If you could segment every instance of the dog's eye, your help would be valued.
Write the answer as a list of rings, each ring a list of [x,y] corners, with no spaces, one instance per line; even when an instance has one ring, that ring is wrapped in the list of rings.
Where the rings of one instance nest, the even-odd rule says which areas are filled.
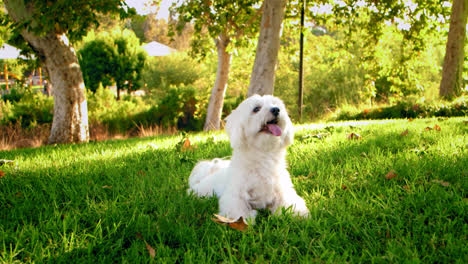
[[[254,113],[256,113],[260,111],[261,107],[260,106],[256,106],[253,110]]]

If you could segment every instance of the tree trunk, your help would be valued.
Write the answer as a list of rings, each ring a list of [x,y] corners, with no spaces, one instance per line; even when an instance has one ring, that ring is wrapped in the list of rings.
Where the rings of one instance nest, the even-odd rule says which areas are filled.
[[[446,52],[443,65],[442,78],[440,85],[439,96],[449,99],[459,95],[463,87],[463,75],[462,77],[464,58],[464,44],[466,36],[466,29],[468,9],[468,0],[453,0],[452,11],[450,21],[450,25],[446,47]]]
[[[276,68],[278,52],[280,47],[280,42],[282,23],[284,16],[286,4],[286,0],[265,0],[262,18],[260,26],[260,33],[257,46],[255,62],[253,68],[248,92],[248,96],[255,94],[263,95],[266,94],[273,94],[275,77],[275,68]]]
[[[44,35],[38,36],[27,30],[23,30],[22,35],[27,42],[31,45],[47,69],[54,96],[54,112],[51,133],[49,139],[49,144],[58,143],[85,142],[89,140],[88,120],[87,111],[87,102],[85,96],[84,83],[80,67],[76,55],[65,34],[51,32]],[[31,19],[34,7],[31,2],[27,7],[23,0],[5,0],[4,2],[9,14],[13,20],[20,23]],[[32,26],[38,24],[38,22],[33,21]]]
[[[51,133],[49,139],[49,144],[60,143],[83,142],[87,142],[89,138],[87,106],[84,83],[80,67],[75,53],[69,45],[65,35],[49,34],[42,37],[38,37],[31,34],[23,34],[26,40],[37,50],[44,55],[44,62],[48,70],[50,81],[54,90],[54,113]]]
[[[231,56],[232,55],[225,51],[230,41],[230,40],[225,34],[221,34],[215,41],[217,49],[218,57],[218,64],[215,84],[212,90],[209,102],[206,119],[204,127],[204,131],[215,130],[219,130],[225,92],[227,87],[229,71],[230,67]]]

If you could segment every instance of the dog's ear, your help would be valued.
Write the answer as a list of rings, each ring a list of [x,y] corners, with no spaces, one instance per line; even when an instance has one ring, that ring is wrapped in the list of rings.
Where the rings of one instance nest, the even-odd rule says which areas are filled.
[[[281,145],[282,147],[286,147],[292,144],[294,139],[294,128],[289,116],[286,116],[285,121],[286,123],[285,128],[281,136]]]
[[[241,116],[240,110],[236,109],[228,116],[225,118],[226,122],[225,129],[230,139],[231,147],[234,149],[240,148],[245,140],[245,136],[244,129],[242,125]]]

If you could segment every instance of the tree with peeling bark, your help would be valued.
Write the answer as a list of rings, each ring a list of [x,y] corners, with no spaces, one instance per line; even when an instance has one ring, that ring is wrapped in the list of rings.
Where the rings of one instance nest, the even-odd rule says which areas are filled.
[[[466,36],[466,30],[468,11],[468,0],[453,0],[452,9],[450,20],[450,24],[446,48],[446,52],[443,65],[442,78],[439,90],[439,95],[444,98],[450,99],[459,95],[464,87],[463,81],[464,55],[464,47]]]
[[[239,47],[245,45],[248,39],[256,34],[258,29],[259,15],[262,9],[259,0],[246,0],[236,1],[230,0],[226,1],[214,0],[210,1],[206,0],[193,0],[191,1],[183,1],[173,6],[172,11],[179,14],[179,20],[176,26],[176,30],[181,31],[187,23],[193,23],[195,32],[191,43],[193,55],[204,57],[206,50],[205,48],[207,41],[213,39],[216,46],[218,58],[218,64],[215,83],[212,89],[208,107],[204,130],[218,130],[220,127],[220,123],[225,92],[227,88],[231,59],[231,51],[233,47]]]
[[[49,144],[56,143],[87,142],[89,138],[87,104],[82,74],[76,54],[71,43],[83,37],[89,28],[98,24],[98,14],[118,14],[124,16],[135,11],[129,10],[123,0],[85,0],[63,1],[23,0],[4,0],[5,5],[8,15],[3,17],[3,22],[8,23],[13,32],[11,41],[23,50],[30,49],[46,68],[53,88],[54,102],[54,109],[53,122],[49,139]]]
[[[263,6],[263,13],[260,25],[260,33],[258,41],[255,60],[248,90],[248,96],[256,94],[262,95],[269,94],[273,94],[275,77],[275,72],[280,44],[282,26],[286,5],[286,0],[265,0]]]

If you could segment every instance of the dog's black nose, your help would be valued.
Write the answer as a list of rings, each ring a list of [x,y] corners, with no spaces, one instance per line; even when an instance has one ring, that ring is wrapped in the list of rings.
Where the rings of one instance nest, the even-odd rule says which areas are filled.
[[[274,116],[278,116],[280,111],[281,110],[277,107],[272,107],[270,110],[270,111]]]

